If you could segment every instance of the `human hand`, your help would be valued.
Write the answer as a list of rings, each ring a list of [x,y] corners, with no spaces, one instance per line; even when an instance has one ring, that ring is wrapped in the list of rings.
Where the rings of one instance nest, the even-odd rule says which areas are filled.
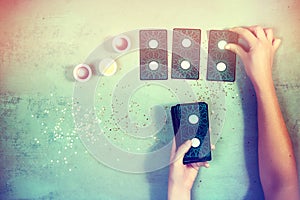
[[[244,64],[246,73],[249,77],[254,85],[255,89],[259,89],[260,87],[264,87],[273,82],[272,77],[272,72],[273,58],[276,51],[280,45],[281,40],[274,37],[272,29],[267,28],[263,29],[262,27],[258,26],[245,27],[247,28],[238,27],[230,29],[229,30],[238,34],[239,34],[240,38],[244,40],[248,44],[248,49],[240,44],[236,44],[230,43],[225,46],[225,48],[237,54],[242,60]]]
[[[208,162],[204,162],[194,163],[186,165],[183,164],[183,158],[186,152],[190,149],[192,144],[191,140],[188,140],[184,143],[176,150],[176,143],[174,138],[171,153],[170,160],[171,162],[169,174],[168,189],[168,199],[170,200],[179,199],[181,200],[190,199],[190,192],[192,188],[194,182],[197,176],[200,166],[204,166],[204,167],[208,168],[209,166]]]

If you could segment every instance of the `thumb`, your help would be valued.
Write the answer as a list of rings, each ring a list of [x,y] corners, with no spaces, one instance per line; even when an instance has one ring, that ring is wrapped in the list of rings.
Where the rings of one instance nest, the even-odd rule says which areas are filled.
[[[274,51],[276,51],[279,47],[281,43],[281,40],[279,39],[275,39],[273,42]]]
[[[236,44],[230,43],[228,43],[224,48],[235,53],[240,57],[241,57],[242,61],[244,59],[247,53],[245,51],[241,46]]]
[[[191,140],[188,140],[180,146],[177,151],[176,156],[177,159],[183,160],[184,154],[188,152],[188,151],[191,147],[192,143]]]

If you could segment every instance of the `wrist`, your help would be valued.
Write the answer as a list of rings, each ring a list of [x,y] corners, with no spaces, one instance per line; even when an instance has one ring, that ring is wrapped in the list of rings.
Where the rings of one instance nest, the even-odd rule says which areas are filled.
[[[256,93],[256,95],[259,95],[263,93],[269,92],[274,90],[274,84],[271,76],[270,78],[266,78],[263,80],[259,81],[255,81],[253,80],[252,82],[254,89]]]
[[[267,94],[271,92],[275,91],[274,85],[273,83],[269,83],[267,84],[266,84],[254,86],[254,89],[257,96],[264,94]]]
[[[191,190],[186,188],[183,186],[176,184],[172,182],[169,182],[168,187],[168,200],[190,200],[191,196]]]

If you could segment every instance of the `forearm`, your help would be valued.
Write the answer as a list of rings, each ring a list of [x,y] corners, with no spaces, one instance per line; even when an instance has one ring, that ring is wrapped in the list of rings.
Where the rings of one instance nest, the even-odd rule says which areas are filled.
[[[297,170],[291,140],[281,113],[273,82],[270,80],[259,86],[255,86],[258,107],[258,140],[259,162],[259,167],[261,182],[267,199],[273,198],[283,199],[279,196],[284,195],[289,191],[289,195],[294,195],[292,199],[298,199],[299,197],[297,193],[298,189]],[[275,195],[277,188],[285,188],[283,193],[279,193]],[[268,196],[270,194],[275,194],[272,197]]]

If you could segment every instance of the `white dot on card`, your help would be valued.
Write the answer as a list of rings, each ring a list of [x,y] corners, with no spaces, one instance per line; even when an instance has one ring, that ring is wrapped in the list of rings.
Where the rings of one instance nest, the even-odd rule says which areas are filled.
[[[227,43],[225,40],[220,40],[218,43],[218,48],[223,50],[225,47]]]
[[[181,67],[184,69],[189,69],[190,67],[190,62],[185,60],[184,59],[181,63]]]
[[[182,40],[182,46],[186,48],[190,47],[192,43],[190,39],[186,38]]]
[[[198,138],[194,138],[190,141],[192,141],[192,147],[193,147],[195,148],[199,146],[201,142],[200,141]]]
[[[150,40],[148,44],[150,48],[152,48],[153,49],[158,47],[158,41],[154,39],[153,39],[151,40]]]
[[[225,63],[221,62],[219,62],[216,67],[218,71],[222,71],[221,72],[226,70],[227,67]]]
[[[191,115],[190,115],[188,119],[191,124],[195,124],[198,123],[199,119],[197,115],[193,114]]]
[[[149,68],[152,70],[157,70],[159,66],[158,62],[154,61],[151,61],[149,64]]]

